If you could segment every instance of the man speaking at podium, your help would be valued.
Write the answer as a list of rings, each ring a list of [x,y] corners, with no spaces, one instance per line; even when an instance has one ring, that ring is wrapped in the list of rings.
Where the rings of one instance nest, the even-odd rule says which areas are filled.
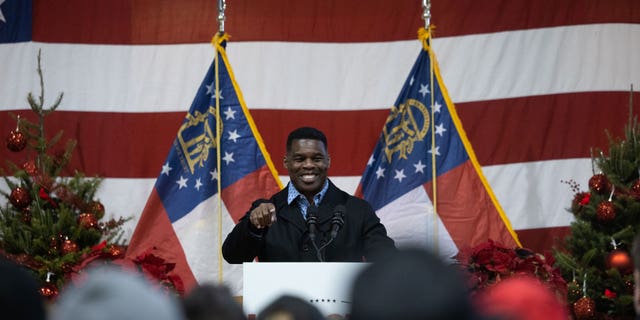
[[[373,261],[387,250],[396,249],[393,240],[387,236],[386,230],[369,204],[365,200],[352,196],[336,187],[326,176],[331,160],[327,150],[327,139],[321,131],[310,127],[302,127],[291,132],[287,138],[286,151],[284,162],[291,180],[286,187],[267,200],[263,199],[256,200],[249,211],[226,237],[222,247],[222,254],[228,263],[240,263],[253,261],[257,257],[260,262],[350,262]]]

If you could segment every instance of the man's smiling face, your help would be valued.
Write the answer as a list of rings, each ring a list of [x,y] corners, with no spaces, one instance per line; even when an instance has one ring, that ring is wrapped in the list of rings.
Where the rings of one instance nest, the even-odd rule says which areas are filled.
[[[314,195],[320,192],[327,178],[327,172],[330,165],[330,159],[325,146],[322,141],[310,139],[300,139],[292,141],[290,149],[284,159],[284,165],[287,169],[290,177],[291,182],[299,192],[303,194],[308,199],[312,199]]]

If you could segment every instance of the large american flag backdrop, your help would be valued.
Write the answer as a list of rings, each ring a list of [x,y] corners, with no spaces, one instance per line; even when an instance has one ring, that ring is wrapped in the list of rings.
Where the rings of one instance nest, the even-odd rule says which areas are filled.
[[[485,176],[523,246],[539,251],[549,249],[568,232],[572,217],[567,211],[574,194],[569,185],[561,181],[575,180],[584,188],[593,171],[589,149],[607,147],[606,130],[619,137],[628,116],[630,85],[640,85],[640,3],[634,0],[538,0],[534,1],[460,0],[431,2],[432,23],[436,26],[432,42],[444,81]],[[98,195],[109,216],[134,217],[125,227],[130,238],[177,132],[215,52],[209,41],[217,30],[217,0],[156,1],[152,0],[69,1],[39,0],[0,0],[0,134],[16,128],[10,112],[28,116],[27,92],[40,93],[35,60],[41,48],[45,87],[45,104],[52,103],[61,91],[65,95],[59,110],[49,116],[46,125],[51,135],[63,129],[66,137],[79,141],[69,168],[105,178]],[[226,52],[248,107],[283,183],[289,180],[281,161],[288,131],[303,125],[316,126],[327,133],[332,161],[330,173],[336,185],[354,194],[391,108],[421,48],[416,31],[423,25],[421,1],[367,0],[337,0],[315,1],[271,0],[227,1],[225,30],[230,36]],[[0,147],[0,158],[21,162],[25,157]]]

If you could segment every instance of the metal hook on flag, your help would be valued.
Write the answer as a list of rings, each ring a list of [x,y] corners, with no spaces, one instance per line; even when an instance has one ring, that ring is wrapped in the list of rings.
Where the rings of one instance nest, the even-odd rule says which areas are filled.
[[[218,0],[218,14],[217,18],[219,25],[219,33],[224,33],[225,10],[226,8],[226,0]]]
[[[430,0],[422,0],[423,14],[422,16],[425,22],[425,29],[429,30],[428,29],[430,24],[431,13],[430,12]]]

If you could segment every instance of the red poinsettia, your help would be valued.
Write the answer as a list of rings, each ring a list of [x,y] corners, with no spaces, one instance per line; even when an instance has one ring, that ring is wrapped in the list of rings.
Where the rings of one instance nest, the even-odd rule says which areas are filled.
[[[567,291],[566,281],[561,276],[559,269],[553,267],[555,260],[551,254],[546,255],[540,254],[524,248],[508,248],[503,245],[492,240],[490,240],[475,247],[462,249],[456,258],[461,266],[468,272],[469,278],[469,284],[473,290],[478,290],[489,286],[504,279],[515,276],[527,275],[536,277],[552,289],[558,294],[565,298]]]

